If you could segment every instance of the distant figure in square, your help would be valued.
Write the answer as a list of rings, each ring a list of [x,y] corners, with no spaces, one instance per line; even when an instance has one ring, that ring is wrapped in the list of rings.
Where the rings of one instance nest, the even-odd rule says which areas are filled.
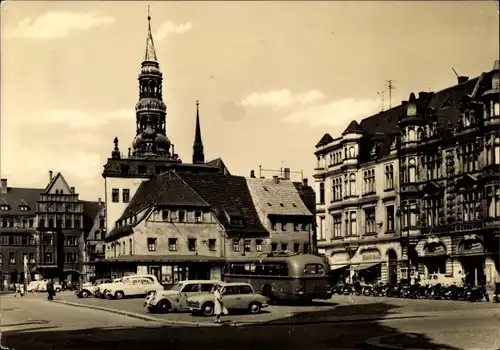
[[[47,284],[47,286],[48,300],[51,301],[53,300],[53,298],[55,295],[54,283],[52,279],[50,279]]]

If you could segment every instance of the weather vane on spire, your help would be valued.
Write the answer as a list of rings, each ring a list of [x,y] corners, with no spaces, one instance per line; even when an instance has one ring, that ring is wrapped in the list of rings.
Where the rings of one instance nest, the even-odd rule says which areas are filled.
[[[150,5],[148,5],[148,20],[151,20],[150,11]]]

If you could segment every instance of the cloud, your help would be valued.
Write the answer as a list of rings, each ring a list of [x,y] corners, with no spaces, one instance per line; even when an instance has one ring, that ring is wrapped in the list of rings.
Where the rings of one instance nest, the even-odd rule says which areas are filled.
[[[4,38],[17,38],[40,39],[54,39],[67,37],[72,30],[87,30],[96,26],[113,23],[117,20],[112,17],[99,15],[95,13],[76,13],[60,11],[49,11],[34,19],[30,17],[26,17],[22,20],[14,27],[5,31]]]
[[[167,35],[172,33],[173,34],[182,34],[188,31],[192,28],[191,22],[187,22],[183,24],[176,25],[170,21],[166,22],[164,22],[158,29],[155,36],[154,37],[157,42],[159,42],[166,38]]]
[[[113,120],[117,120],[130,119],[131,123],[135,118],[135,110],[122,109],[115,111],[94,114],[74,109],[68,109],[66,110],[55,110],[40,114],[36,118],[29,118],[29,122],[34,123],[46,124],[48,123],[65,124],[71,129],[94,128],[108,123]]]
[[[314,90],[293,94],[289,89],[282,89],[284,90],[279,90],[262,93],[252,93],[244,98],[240,103],[244,106],[272,107],[279,108],[287,107],[295,105],[308,105],[321,99],[325,96],[322,92]]]
[[[357,100],[350,98],[335,100],[325,104],[310,106],[301,110],[291,113],[281,119],[283,121],[293,123],[306,123],[313,127],[325,125],[337,127],[341,127],[353,120],[360,120],[375,114],[380,111],[381,101],[377,100],[365,99]]]

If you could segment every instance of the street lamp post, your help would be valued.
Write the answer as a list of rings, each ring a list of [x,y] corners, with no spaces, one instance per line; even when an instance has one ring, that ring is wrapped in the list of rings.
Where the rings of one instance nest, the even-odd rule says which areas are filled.
[[[407,227],[406,243],[407,253],[407,257],[406,264],[407,270],[406,277],[409,281],[410,275],[410,259],[409,255],[410,247],[410,231],[409,224],[410,220],[409,215],[409,210],[406,210]],[[396,213],[396,215],[399,221],[400,231],[402,237],[403,227],[403,214],[401,210],[402,209],[398,209]]]

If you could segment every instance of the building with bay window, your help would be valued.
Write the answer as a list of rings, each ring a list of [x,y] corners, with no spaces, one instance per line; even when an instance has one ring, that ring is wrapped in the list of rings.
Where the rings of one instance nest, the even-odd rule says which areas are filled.
[[[492,70],[472,79],[459,76],[458,84],[437,92],[411,93],[408,100],[393,108],[362,120],[359,124],[353,121],[339,138],[334,138],[326,133],[316,146],[317,167],[314,175],[317,185],[317,202],[318,246],[328,257],[334,270],[350,270],[344,275],[352,275],[353,271],[373,269],[365,260],[380,266],[379,279],[391,281],[407,276],[408,269],[424,275],[439,273],[465,279],[470,282],[492,284],[499,270],[500,191],[499,187],[500,151],[499,121],[500,75],[497,60]],[[362,257],[369,251],[369,258]]]

